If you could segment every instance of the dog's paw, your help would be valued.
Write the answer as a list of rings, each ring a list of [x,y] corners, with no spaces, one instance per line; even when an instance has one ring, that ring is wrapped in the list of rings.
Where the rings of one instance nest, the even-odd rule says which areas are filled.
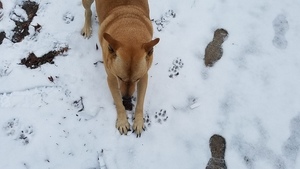
[[[132,131],[130,129],[130,125],[127,119],[128,118],[119,118],[121,119],[117,119],[116,123],[116,127],[119,131],[121,135],[127,135],[128,131]]]
[[[90,38],[90,37],[92,33],[92,28],[88,26],[84,26],[81,31],[81,35],[85,38]]]
[[[144,130],[145,132],[144,119],[142,118],[135,118],[133,125],[133,132],[136,133],[137,137],[141,137],[141,134]]]

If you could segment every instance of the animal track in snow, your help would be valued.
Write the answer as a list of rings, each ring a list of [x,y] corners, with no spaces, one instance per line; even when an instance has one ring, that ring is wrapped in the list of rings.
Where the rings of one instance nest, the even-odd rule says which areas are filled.
[[[150,127],[151,125],[151,120],[148,114],[146,114],[146,116],[144,118],[144,122],[145,122],[147,127]]]
[[[4,127],[3,127],[6,132],[6,135],[9,136],[14,137],[14,140],[18,140],[22,142],[25,145],[29,144],[29,143],[34,132],[33,127],[34,126],[28,125],[30,126],[23,127],[19,125],[19,120],[18,118],[14,118],[10,120],[9,120]]]
[[[74,22],[74,14],[73,16],[70,12],[66,12],[63,16],[63,19],[66,24],[68,24],[72,22],[73,20]]]
[[[11,63],[6,62],[8,61],[4,61],[0,63],[0,78],[4,76],[8,76],[12,71],[11,69],[10,71],[10,67]]]
[[[167,12],[162,16],[161,17],[160,19],[154,21],[156,25],[156,27],[159,32],[163,30],[168,23],[169,23],[171,18],[175,18],[176,17],[176,13],[172,10],[170,10]]]
[[[6,133],[8,136],[13,135],[15,134],[17,126],[19,125],[19,119],[15,118],[12,119],[6,123],[7,124],[3,127],[6,132]]]
[[[273,28],[275,32],[275,35],[273,39],[273,44],[276,48],[281,49],[285,49],[287,47],[288,43],[285,37],[285,35],[289,28],[289,25],[285,15],[281,14],[279,14],[273,21]]]
[[[24,145],[30,144],[29,143],[29,142],[31,139],[31,137],[33,133],[33,127],[31,126],[27,126],[27,127],[23,129],[19,135],[18,139],[21,140]]]
[[[300,124],[300,115],[299,115],[293,119],[292,120],[290,126],[290,130],[291,134],[290,136],[283,147],[283,150],[284,154],[292,163],[296,163],[297,158],[299,154],[300,146],[300,130],[299,132]]]
[[[249,143],[245,140],[241,138],[235,138],[233,142],[234,144],[234,148],[239,152],[242,157],[244,161],[244,162],[249,169],[255,168],[255,166],[259,161],[263,160],[270,161],[273,165],[274,163],[274,169],[286,169],[286,165],[284,159],[279,155],[274,152],[265,145],[262,144],[264,143],[259,143],[253,144]]]
[[[161,109],[160,111],[155,113],[155,116],[154,116],[157,123],[162,124],[162,123],[167,121],[168,118],[166,110]]]
[[[168,76],[171,78],[177,77],[179,75],[179,71],[182,67],[183,68],[184,63],[183,63],[181,59],[178,58],[174,60],[172,64],[173,64],[173,66],[169,68],[169,72],[172,73]]]

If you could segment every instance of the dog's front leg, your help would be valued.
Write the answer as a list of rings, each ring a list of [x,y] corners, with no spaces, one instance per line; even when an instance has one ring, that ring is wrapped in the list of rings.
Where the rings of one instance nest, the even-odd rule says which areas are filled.
[[[119,90],[118,83],[116,77],[112,75],[108,75],[107,79],[110,90],[114,100],[116,106],[117,114],[116,128],[119,130],[120,134],[127,134],[128,131],[130,131],[130,125],[127,119],[126,111],[123,105],[122,100],[121,94]]]
[[[82,3],[85,9],[85,22],[83,27],[81,31],[81,33],[85,38],[89,38],[91,35],[92,30],[91,29],[91,17],[92,15],[91,6],[94,1],[95,0],[82,0]]]
[[[143,130],[145,130],[143,115],[143,111],[144,101],[145,96],[148,82],[148,74],[145,74],[140,80],[137,85],[137,106],[136,106],[134,122],[133,126],[133,130],[137,135],[137,137],[140,137]]]

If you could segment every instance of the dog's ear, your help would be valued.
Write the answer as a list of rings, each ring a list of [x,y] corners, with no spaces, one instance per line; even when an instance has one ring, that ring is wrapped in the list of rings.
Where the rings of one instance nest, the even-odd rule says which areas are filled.
[[[115,52],[119,47],[119,42],[112,37],[108,33],[104,33],[103,36],[105,40],[109,43],[108,49],[110,53],[115,53]]]
[[[148,56],[151,56],[153,52],[153,47],[161,40],[158,38],[155,39],[147,43],[145,43],[144,42],[143,47],[147,53]]]

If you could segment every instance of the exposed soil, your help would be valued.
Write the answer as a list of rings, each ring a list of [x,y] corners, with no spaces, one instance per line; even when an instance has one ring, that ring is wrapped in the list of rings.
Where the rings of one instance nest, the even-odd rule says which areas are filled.
[[[0,46],[2,44],[3,40],[6,36],[5,32],[3,31],[4,32],[0,32]],[[2,9],[3,11],[3,5],[1,1],[0,2],[0,22],[2,20],[3,16]]]
[[[223,43],[226,39],[228,35],[228,32],[224,29],[220,28],[222,29],[217,29],[214,34],[213,40],[208,44],[205,50],[205,58],[204,56],[205,65],[209,67],[212,67],[214,64],[216,62],[221,58],[223,54],[223,50],[222,45]]]
[[[1,45],[4,39],[5,37],[6,39],[6,34],[3,30],[3,32],[0,32],[0,45]]]
[[[3,16],[2,9],[3,11],[3,5],[1,1],[0,2],[0,22],[2,20]]]
[[[222,136],[218,135],[213,135],[210,139],[210,145],[211,153],[213,158],[217,158],[224,159],[225,155],[226,146],[226,142],[224,138]]]
[[[124,97],[122,98],[123,100],[123,104],[126,110],[131,111],[133,109],[132,98],[130,97],[128,98]]]
[[[23,3],[21,8],[25,10],[27,15],[28,15],[28,20],[26,21],[21,22],[19,21],[14,21],[16,25],[16,26],[13,30],[14,34],[12,37],[12,42],[17,43],[17,42],[21,42],[24,38],[25,36],[29,35],[29,27],[34,17],[35,17],[39,7],[39,6],[40,5],[35,2],[27,1],[23,2]]]
[[[37,57],[34,53],[30,53],[28,57],[22,59],[20,64],[23,65],[24,65],[29,68],[32,69],[38,68],[40,66],[47,63],[54,64],[54,62],[53,60],[56,56],[61,55],[69,50],[69,48],[67,47],[65,47],[58,50],[54,50],[47,53],[40,57]]]
[[[210,159],[207,165],[206,169],[227,169],[226,163],[224,158],[225,158],[226,143],[225,138],[221,137],[223,136],[217,135],[215,134],[210,138],[209,143],[210,148],[212,157]]]

